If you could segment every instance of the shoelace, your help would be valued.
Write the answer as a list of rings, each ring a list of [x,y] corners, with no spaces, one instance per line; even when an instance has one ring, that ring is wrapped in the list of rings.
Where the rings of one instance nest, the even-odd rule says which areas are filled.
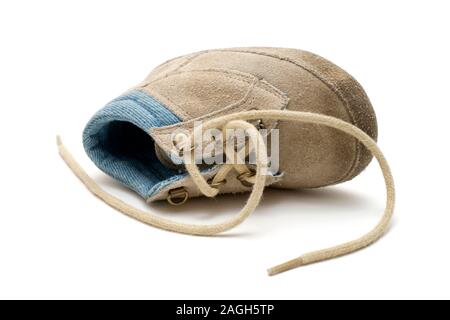
[[[59,154],[73,172],[93,194],[112,207],[125,214],[142,222],[165,230],[192,235],[211,236],[231,229],[243,222],[257,208],[264,190],[268,162],[267,151],[262,136],[255,127],[247,121],[258,119],[265,120],[278,120],[317,124],[337,129],[350,135],[359,140],[373,155],[378,161],[385,181],[386,191],[386,203],[384,213],[376,226],[362,237],[333,247],[307,253],[296,258],[268,269],[268,275],[275,275],[288,270],[317,262],[334,258],[357,251],[373,243],[383,235],[389,224],[393,214],[395,199],[395,191],[393,179],[389,166],[384,156],[374,140],[359,128],[342,120],[332,117],[314,113],[283,110],[256,110],[226,115],[210,120],[203,124],[203,130],[214,128],[238,128],[246,130],[249,137],[256,148],[256,173],[252,179],[253,187],[247,202],[237,215],[221,223],[207,225],[182,223],[160,217],[148,212],[135,208],[103,190],[93,179],[89,177],[66,148],[58,136],[57,141]],[[211,183],[205,180],[194,160],[194,152],[192,149],[184,154],[186,170],[200,191],[207,197],[215,197],[219,191],[215,185],[224,179],[232,169],[243,170],[242,165],[223,165],[219,170]]]

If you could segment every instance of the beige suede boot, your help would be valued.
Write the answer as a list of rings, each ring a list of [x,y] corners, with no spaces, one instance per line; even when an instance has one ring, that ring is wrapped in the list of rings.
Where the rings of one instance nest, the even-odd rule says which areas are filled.
[[[204,196],[213,197],[220,193],[251,192],[248,202],[236,217],[217,225],[192,225],[173,222],[134,208],[105,192],[88,177],[58,139],[60,155],[93,193],[115,208],[143,222],[172,231],[201,235],[213,235],[230,229],[242,222],[258,205],[264,187],[285,188],[316,188],[344,182],[356,176],[367,166],[374,154],[380,164],[387,186],[387,205],[382,220],[373,230],[359,239],[331,248],[309,253],[270,269],[269,274],[276,274],[292,268],[349,253],[366,246],[378,239],[385,230],[393,213],[394,189],[392,177],[387,163],[375,142],[377,135],[376,118],[368,97],[355,79],[334,64],[312,53],[294,49],[270,48],[233,48],[198,52],[170,60],[155,68],[144,81],[110,103],[94,115],[84,130],[83,140],[86,152],[98,167],[136,192],[148,201],[167,199],[171,204],[181,205],[191,197]],[[228,132],[245,132],[245,139],[228,140]],[[215,130],[214,139],[203,139],[206,130]],[[202,153],[212,146],[222,146],[206,156]],[[232,150],[224,144],[233,140]],[[209,163],[212,158],[225,161]]]

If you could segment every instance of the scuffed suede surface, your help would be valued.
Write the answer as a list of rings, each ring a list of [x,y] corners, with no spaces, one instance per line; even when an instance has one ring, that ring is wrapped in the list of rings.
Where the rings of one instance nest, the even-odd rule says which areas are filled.
[[[337,94],[349,113],[351,122],[364,131],[376,141],[378,136],[376,115],[367,95],[362,87],[355,78],[339,67],[327,60],[315,54],[305,51],[295,49],[281,48],[241,48],[242,50],[250,52],[269,54],[284,59],[289,58],[292,62],[302,66],[319,78]],[[358,149],[354,164],[346,176],[343,180],[348,180],[359,174],[370,162],[372,158],[371,154],[362,144],[355,141]]]
[[[141,89],[155,96],[162,96],[160,100],[167,100],[176,113],[185,120],[202,117],[209,114],[214,113],[240,101],[252,90],[256,91],[253,98],[258,104],[266,106],[271,103],[272,96],[283,99],[284,97],[283,93],[265,81],[261,81],[253,75],[233,70],[207,68],[209,69],[180,71],[173,72],[163,77],[155,79],[142,86]]]
[[[222,107],[227,101],[231,103],[243,91],[238,87],[233,92],[233,80],[227,79],[217,82],[217,79],[207,76],[197,83],[200,89],[192,90],[191,84],[185,86],[181,80],[170,92],[164,87],[172,85],[168,79],[166,84],[162,84],[161,80],[171,75],[213,69],[217,69],[247,73],[265,81],[287,95],[289,99],[288,110],[309,111],[333,116],[356,125],[375,139],[377,135],[376,118],[368,98],[359,84],[347,73],[330,62],[316,55],[301,50],[273,48],[232,48],[230,49],[204,51],[173,59],[155,69],[141,85],[147,87],[152,95],[156,96],[185,120],[194,118],[200,114],[211,112],[215,103]],[[280,167],[285,174],[283,180],[274,186],[285,188],[319,187],[344,181],[352,178],[364,169],[372,158],[362,145],[346,135],[330,128],[306,124],[297,124],[282,121],[279,125],[280,133]],[[206,83],[212,83],[219,88],[216,93],[212,90],[202,90]],[[231,91],[223,89],[228,86]],[[174,101],[182,102],[181,106]]]
[[[159,97],[169,105],[174,112],[178,114],[184,121],[171,126],[152,128],[150,133],[160,147],[167,152],[173,149],[172,133],[177,130],[192,130],[195,122],[200,120],[205,121],[226,114],[250,110],[281,109],[287,108],[288,100],[286,95],[265,81],[248,74],[234,71],[233,72],[220,69],[208,69],[190,71],[176,72],[141,86],[141,89],[150,94]],[[264,127],[269,130],[276,127],[277,121],[264,121]],[[166,99],[160,95],[170,96],[170,99]]]

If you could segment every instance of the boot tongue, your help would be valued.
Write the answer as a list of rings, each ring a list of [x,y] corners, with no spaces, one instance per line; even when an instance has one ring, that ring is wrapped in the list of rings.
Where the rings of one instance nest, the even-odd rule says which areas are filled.
[[[146,199],[168,184],[179,179],[183,176],[171,162],[169,157],[162,151],[148,133],[151,128],[173,125],[181,121],[173,112],[149,95],[141,91],[133,90],[112,101],[94,115],[88,123],[83,134],[83,142],[86,153],[99,168],[107,174],[120,181]]]

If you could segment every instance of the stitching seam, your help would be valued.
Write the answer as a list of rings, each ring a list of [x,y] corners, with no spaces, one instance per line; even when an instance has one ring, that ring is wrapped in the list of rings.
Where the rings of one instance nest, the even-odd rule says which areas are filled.
[[[232,52],[252,54],[260,55],[269,57],[288,62],[293,64],[296,66],[301,68],[309,73],[318,79],[337,95],[339,99],[342,103],[352,123],[356,125],[354,117],[350,110],[348,101],[345,98],[340,90],[333,84],[325,80],[325,78],[321,75],[319,71],[309,68],[287,57],[283,57],[265,52],[256,52],[251,50],[247,51],[234,49],[228,50],[218,49],[216,50],[210,50],[216,52]],[[355,140],[356,155],[349,169],[342,177],[331,183],[332,184],[338,183],[346,180],[352,175],[355,170],[360,159],[361,151],[361,146],[359,142]]]
[[[248,75],[234,72],[230,70],[224,69],[206,69],[200,70],[179,71],[166,75],[165,77],[156,79],[143,85],[142,88],[144,88],[159,81],[163,80],[167,78],[187,73],[200,73],[215,72],[221,74],[226,77],[235,80],[247,83],[248,84],[252,84],[254,80],[258,79],[257,87],[263,90],[268,93],[273,95],[279,98],[283,99],[285,98],[285,94],[269,83],[264,80],[260,80],[256,77],[252,75]],[[165,98],[170,101],[166,96]]]

